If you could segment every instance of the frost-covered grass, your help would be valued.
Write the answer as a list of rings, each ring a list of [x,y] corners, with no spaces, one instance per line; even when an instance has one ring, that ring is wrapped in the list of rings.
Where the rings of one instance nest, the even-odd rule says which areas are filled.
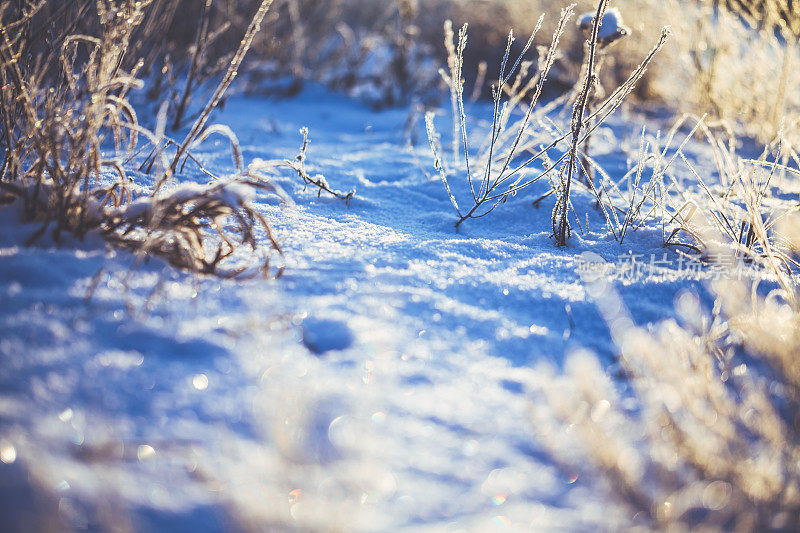
[[[245,172],[234,133],[224,125],[207,125],[210,115],[220,102],[236,75],[273,0],[263,0],[254,14],[224,74],[180,144],[165,138],[168,103],[162,104],[152,132],[141,125],[129,98],[131,90],[143,85],[136,77],[143,65],[144,57],[128,70],[123,67],[124,57],[137,49],[134,37],[147,18],[149,2],[122,1],[97,4],[96,18],[100,28],[96,36],[39,32],[53,23],[46,3],[22,2],[18,6],[0,5],[0,75],[4,81],[0,118],[2,122],[4,155],[0,185],[5,201],[21,205],[23,221],[40,224],[40,230],[30,238],[29,244],[49,231],[56,242],[65,233],[81,239],[95,232],[112,244],[130,249],[142,257],[162,256],[178,267],[204,274],[235,275],[245,269],[227,266],[225,261],[247,245],[259,257],[264,248],[281,251],[264,218],[248,206],[252,187],[277,192],[251,165]],[[173,185],[195,147],[213,134],[222,134],[231,142],[237,173],[233,177],[203,186],[183,186],[162,195],[165,184]],[[158,176],[153,187],[147,190],[138,187],[130,176],[133,160],[146,148],[151,152],[140,168]],[[269,254],[257,259],[265,276],[269,273]],[[266,247],[253,234],[259,229],[267,233]],[[19,62],[22,57],[37,57],[37,61]],[[89,50],[83,56],[81,45]]]
[[[723,119],[765,142],[771,141],[780,129],[781,119],[785,118],[783,132],[794,145],[797,141],[797,118],[800,105],[796,92],[789,89],[798,85],[796,63],[800,59],[796,45],[800,22],[797,4],[773,0],[766,2],[732,0],[727,2],[669,0],[631,0],[611,4],[619,8],[630,33],[610,52],[608,64],[601,74],[603,84],[612,87],[622,82],[652,47],[653,40],[663,26],[670,25],[671,39],[634,94],[641,100],[659,102],[681,112],[689,112],[699,115],[710,113],[714,119]],[[490,67],[502,57],[508,28],[514,28],[518,34],[529,34],[541,12],[550,14],[541,31],[546,38],[536,44],[545,46],[557,23],[556,12],[573,2],[549,0],[528,1],[510,0],[491,0],[479,3],[420,0],[420,11],[428,14],[443,13],[442,18],[451,18],[456,24],[471,23],[474,49],[468,56],[464,70],[469,81],[475,80],[480,60],[489,60]],[[553,70],[551,85],[571,88],[581,67],[585,36],[577,32],[565,33],[561,46],[563,53]],[[421,32],[429,42],[438,42],[440,21],[431,16],[420,19]],[[590,0],[578,0],[576,8],[577,13],[594,12],[597,2]]]
[[[93,53],[66,54],[43,70],[18,59],[28,36],[33,49],[74,45],[51,31],[42,45],[25,21],[0,34],[4,155],[0,212],[0,531],[83,530],[270,531],[274,530],[419,531],[699,529],[795,530],[800,502],[798,326],[799,178],[792,142],[793,78],[769,71],[793,49],[766,31],[754,32],[726,13],[704,18],[695,5],[641,0],[607,11],[601,25],[566,23],[568,9],[535,66],[508,46],[494,104],[464,98],[466,48],[445,25],[453,114],[432,108],[424,129],[419,106],[377,111],[374,104],[407,102],[432,70],[424,31],[444,14],[469,14],[477,53],[493,50],[489,37],[505,19],[480,11],[502,5],[517,24],[536,2],[343,2],[326,11],[316,2],[285,2],[263,20],[269,39],[256,32],[270,2],[212,2],[168,27],[191,29],[159,40],[159,22],[179,1],[98,3],[101,25],[79,18],[79,27],[97,38],[72,38]],[[697,35],[719,30],[718,43],[735,43],[743,68],[764,62],[754,81],[784,90],[774,102],[736,91],[715,110],[699,99],[688,106],[725,117],[745,99],[754,111],[730,122],[674,114],[677,107],[622,106],[629,81],[603,99],[592,72],[614,79],[623,60],[651,66],[648,84],[663,83],[661,104],[680,93],[691,98],[733,88],[740,80],[702,78],[708,57],[665,78],[659,58],[638,53],[658,39],[641,20],[669,17],[679,50],[663,48],[665,63],[696,60]],[[257,73],[282,71],[269,61],[294,65],[294,79],[318,79],[358,98],[350,100],[312,83],[286,101],[253,96]],[[778,131],[766,112],[786,117],[784,134],[760,150],[751,136]],[[568,82],[562,98],[545,97],[542,88],[548,73]],[[541,178],[570,160],[572,185]],[[329,65],[306,77],[304,59],[315,54]],[[85,16],[89,3],[65,2],[62,13]],[[736,55],[723,47],[709,61],[722,66]],[[572,229],[570,240],[559,236],[554,212]],[[339,48],[325,32],[339,16]],[[135,92],[140,67],[147,73],[146,91]],[[43,16],[59,12],[54,4],[42,4]],[[241,62],[252,44],[256,64]],[[592,66],[601,47],[603,70]]]

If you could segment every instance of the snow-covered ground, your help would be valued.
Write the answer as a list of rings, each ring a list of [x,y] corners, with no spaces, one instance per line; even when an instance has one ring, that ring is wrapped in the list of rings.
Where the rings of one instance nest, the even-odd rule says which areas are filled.
[[[546,364],[558,367],[567,352],[589,348],[614,372],[614,347],[578,271],[589,250],[611,263],[661,261],[633,278],[620,269],[615,283],[636,322],[643,325],[672,315],[674,297],[683,289],[700,290],[711,272],[686,269],[675,251],[662,248],[661,228],[644,228],[618,246],[588,196],[576,193],[576,212],[588,218],[588,232],[576,231],[568,248],[558,249],[550,237],[552,197],[534,209],[532,201],[548,189],[546,182],[518,195],[488,217],[466,222],[457,233],[450,201],[432,169],[424,132],[411,152],[403,138],[408,111],[376,112],[318,89],[309,89],[294,100],[278,101],[233,97],[215,118],[238,134],[246,161],[291,157],[301,144],[300,127],[310,127],[309,165],[339,191],[357,190],[350,204],[304,187],[289,171],[277,181],[293,201],[281,204],[265,193],[256,200],[285,250],[286,272],[280,280],[227,281],[191,278],[156,260],[140,266],[126,253],[107,251],[100,241],[23,244],[38,227],[21,227],[12,208],[0,209],[0,500],[0,530],[133,528],[179,531],[262,530],[304,528],[315,530],[579,530],[588,523],[614,524],[614,518],[577,471],[568,477],[551,465],[536,443],[529,413]],[[621,175],[633,165],[644,117],[620,115],[593,141],[605,170]],[[206,143],[199,152],[208,167],[222,174],[230,167],[230,151],[224,142]],[[690,144],[685,151],[702,162],[704,148]],[[204,181],[189,165],[184,179]],[[648,132],[669,126],[651,118]],[[137,174],[136,180],[146,188],[152,178]]]

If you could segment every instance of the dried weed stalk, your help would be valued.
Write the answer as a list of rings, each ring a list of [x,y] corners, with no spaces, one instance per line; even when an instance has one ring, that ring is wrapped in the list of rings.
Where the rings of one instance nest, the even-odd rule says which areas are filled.
[[[324,176],[320,174],[310,175],[307,170],[306,165],[307,153],[309,144],[308,129],[304,127],[300,130],[303,137],[303,143],[297,157],[292,161],[287,160],[283,164],[296,172],[304,184],[313,186],[318,189],[318,197],[324,192],[349,204],[355,196],[355,189],[345,193],[336,190],[331,187]]]
[[[571,144],[566,163],[562,167],[559,176],[559,186],[556,203],[552,215],[553,232],[558,246],[565,246],[571,230],[568,220],[570,205],[570,193],[573,176],[576,172],[579,158],[578,153],[578,145],[584,123],[584,115],[590,97],[590,93],[597,80],[595,69],[598,37],[599,32],[607,6],[609,0],[600,0],[592,25],[591,35],[588,42],[589,51],[587,56],[586,77],[575,104],[573,111],[571,127]]]
[[[589,114],[585,113],[588,91],[594,77],[594,45],[597,40],[597,22],[606,4],[604,0],[598,7],[598,15],[595,19],[587,62],[586,79],[575,105],[571,130],[553,137],[532,127],[537,104],[547,77],[554,63],[559,42],[573,11],[572,5],[562,11],[548,51],[540,60],[536,74],[527,82],[522,82],[531,63],[522,60],[533,43],[533,39],[542,22],[540,18],[535,31],[512,66],[508,69],[514,33],[509,34],[505,55],[501,63],[499,82],[493,89],[493,120],[484,148],[477,156],[481,172],[476,176],[470,161],[466,115],[463,102],[463,82],[461,69],[467,38],[467,26],[461,28],[457,45],[452,40],[452,30],[446,26],[450,72],[445,77],[451,85],[451,100],[454,107],[454,132],[458,132],[458,140],[453,142],[453,150],[463,155],[465,176],[468,187],[470,207],[462,209],[450,184],[451,172],[441,149],[432,114],[426,116],[427,131],[436,169],[444,184],[451,202],[458,216],[457,228],[466,220],[485,216],[523,189],[557,172],[559,177],[557,199],[552,218],[554,235],[559,245],[565,245],[571,231],[567,217],[572,208],[569,199],[572,181],[582,155],[579,146],[620,106],[646,72],[648,66],[667,41],[668,29],[664,28],[658,42],[637,68]],[[512,113],[521,105],[525,110],[522,118],[511,122]],[[509,83],[515,72],[518,79],[513,83]],[[531,170],[534,165],[540,165],[542,170]],[[454,156],[453,165],[459,165],[459,160]],[[533,154],[526,158],[520,158],[525,153]],[[543,135],[548,135],[547,141],[542,142]]]

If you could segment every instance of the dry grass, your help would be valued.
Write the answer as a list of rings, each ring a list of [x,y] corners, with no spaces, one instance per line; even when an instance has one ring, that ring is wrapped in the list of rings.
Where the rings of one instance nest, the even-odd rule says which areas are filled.
[[[14,11],[6,3],[0,10],[0,74],[3,84],[3,99],[0,114],[4,125],[2,139],[5,155],[1,185],[7,201],[17,200],[23,204],[24,219],[41,225],[34,239],[49,231],[56,241],[62,233],[70,233],[80,238],[97,231],[111,243],[132,249],[144,256],[159,255],[178,267],[205,274],[234,275],[250,270],[242,266],[226,267],[223,262],[244,244],[257,253],[264,274],[269,270],[269,254],[261,254],[263,239],[257,237],[259,227],[267,234],[266,247],[281,252],[264,219],[249,206],[250,188],[269,188],[268,184],[245,177],[239,162],[239,176],[234,181],[182,187],[164,195],[161,186],[173,180],[180,161],[196,143],[212,133],[227,133],[221,126],[205,127],[208,117],[235,76],[271,1],[265,0],[258,9],[223,79],[169,164],[164,147],[165,110],[154,133],[142,128],[128,99],[131,90],[143,86],[136,76],[143,61],[134,61],[131,71],[122,67],[136,47],[132,41],[153,3],[124,0],[97,3],[98,34],[66,34],[38,41],[32,22],[48,4],[29,2]],[[134,187],[125,167],[139,149],[142,141],[154,147],[153,159],[164,163],[155,168],[161,172],[154,190],[147,192]],[[24,63],[20,58],[38,58]],[[235,138],[230,135],[236,152]]]
[[[246,70],[250,91],[295,94],[305,80],[316,80],[378,106],[398,105],[433,96],[436,86],[434,58],[445,64],[448,58],[440,46],[443,21],[452,19],[458,27],[469,21],[472,41],[463,58],[463,76],[469,93],[484,94],[480,64],[499,64],[505,52],[509,27],[525,33],[542,12],[556,12],[571,3],[565,0],[339,0],[323,3],[310,0],[278,0],[263,22],[265,29],[252,43],[254,60]],[[777,136],[779,118],[785,116],[784,137],[796,144],[800,129],[800,107],[797,40],[800,24],[796,1],[632,0],[609,5],[621,9],[631,33],[608,53],[598,80],[607,87],[619,86],[652,46],[652,38],[668,23],[674,33],[660,58],[632,93],[638,100],[664,103],[676,110],[728,121],[765,142]],[[132,69],[141,58],[141,74],[152,81],[147,90],[153,99],[171,101],[170,124],[177,127],[198,112],[189,105],[193,98],[213,88],[216,79],[223,74],[259,3],[255,0],[222,0],[194,5],[187,0],[157,0],[151,3],[132,40],[132,50],[122,58],[123,68]],[[572,89],[584,63],[585,35],[574,26],[563,33],[545,96],[557,95]],[[96,34],[97,24],[88,14],[94,4],[89,0],[66,0],[62,3],[46,2],[34,24],[39,32],[53,18],[74,21],[66,33]],[[577,12],[595,11],[596,1],[577,0]],[[544,19],[542,31],[549,35],[556,30],[557,20]],[[511,51],[517,55],[523,42]],[[542,61],[537,52],[532,59]]]
[[[720,279],[709,287],[715,302],[712,310],[703,309],[697,296],[685,291],[675,298],[678,318],[645,328],[636,326],[610,283],[603,280],[587,280],[587,290],[597,303],[617,347],[623,379],[612,378],[593,355],[582,351],[569,356],[563,374],[541,367],[548,374],[532,412],[538,440],[567,474],[597,490],[625,522],[596,525],[631,530],[697,531],[796,531],[800,526],[800,366],[796,360],[800,349],[800,290],[796,276],[800,246],[800,207],[785,200],[784,186],[796,184],[798,159],[794,146],[790,75],[784,72],[770,80],[785,107],[770,107],[750,93],[737,96],[748,100],[748,121],[786,113],[755,128],[701,118],[677,148],[672,148],[677,133],[690,118],[684,116],[665,137],[642,138],[636,165],[626,176],[613,180],[598,167],[609,225],[620,240],[654,218],[662,223],[665,244],[696,255],[721,272],[745,267],[757,280]],[[761,135],[779,131],[778,140],[768,143],[759,158],[739,156],[736,131]],[[707,143],[716,175],[713,181],[682,151],[690,139]],[[725,116],[736,100],[722,99],[712,116]],[[703,80],[711,98],[727,80]],[[737,29],[721,38],[731,38],[739,29],[724,13],[719,19]],[[692,183],[677,178],[677,166],[694,178]],[[783,32],[792,31],[788,22],[771,26]],[[785,53],[794,54],[792,40]],[[756,40],[754,48],[767,55]]]
[[[631,33],[608,53],[598,80],[609,88],[620,85],[652,47],[652,39],[668,23],[674,34],[659,59],[632,93],[639,101],[663,103],[680,113],[709,114],[713,120],[726,119],[744,132],[767,142],[778,133],[778,118],[785,116],[784,137],[796,144],[800,121],[800,97],[795,89],[800,83],[795,66],[800,59],[796,45],[800,20],[796,2],[719,2],[700,0],[633,0],[609,4],[621,10]],[[369,98],[365,85],[386,96],[384,104],[404,103],[415,94],[428,94],[431,83],[429,70],[421,67],[420,57],[433,56],[448,67],[448,53],[440,47],[442,23],[451,19],[456,27],[469,22],[471,41],[463,56],[462,74],[469,94],[492,96],[481,81],[481,64],[499,65],[506,50],[508,28],[526,34],[541,13],[554,13],[572,3],[567,0],[420,0],[414,3],[389,0],[349,0],[326,4],[292,1],[302,30],[289,33],[281,43],[295,51],[300,77],[320,80],[353,95]],[[574,26],[563,33],[545,96],[554,96],[571,90],[581,73],[586,36]],[[383,54],[393,58],[378,77],[361,68]],[[576,12],[594,11],[597,3],[591,0],[577,0]],[[558,19],[544,19],[541,31],[549,36],[557,29]],[[402,97],[388,90],[393,84],[406,88]],[[286,55],[275,42],[269,52],[278,57]],[[517,56],[525,43],[519,42],[511,52]],[[542,61],[545,52],[532,54],[535,61]],[[297,37],[299,44],[289,44]]]
[[[530,62],[524,60],[545,17],[540,17],[533,32],[515,61],[509,67],[514,41],[513,32],[509,34],[505,54],[501,60],[499,81],[492,87],[494,104],[492,125],[482,149],[476,154],[471,153],[464,102],[463,64],[467,41],[467,24],[462,28],[456,44],[450,21],[445,23],[445,44],[448,51],[450,72],[441,72],[450,87],[453,116],[453,156],[450,164],[441,147],[432,112],[425,119],[435,166],[458,216],[456,229],[466,220],[486,216],[517,193],[544,178],[557,175],[555,190],[557,198],[552,218],[554,236],[559,247],[565,245],[570,233],[569,215],[572,211],[570,196],[573,179],[582,163],[591,161],[581,147],[586,147],[591,133],[619,108],[644,75],[651,63],[667,41],[668,29],[664,27],[656,44],[624,81],[587,112],[589,101],[597,83],[596,63],[599,23],[594,23],[589,41],[583,78],[573,94],[565,95],[574,99],[571,129],[565,133],[558,130],[552,136],[545,114],[562,102],[556,101],[541,108],[536,107],[557,54],[558,46],[573,13],[572,5],[562,11],[549,48],[540,58],[537,71],[529,77]],[[471,200],[466,208],[461,207],[451,185],[451,179],[461,168],[462,158],[464,177]],[[594,21],[601,21],[607,2],[600,2]],[[601,200],[593,182],[589,180],[586,186]],[[522,118],[512,120],[516,110],[521,110]],[[605,213],[611,227],[610,214]],[[542,170],[532,170],[538,164]]]
[[[703,309],[696,295],[684,291],[675,299],[679,321],[669,320],[650,328],[637,328],[611,285],[602,279],[588,282],[588,290],[595,299],[616,344],[627,385],[622,387],[609,377],[592,354],[582,353],[569,357],[564,375],[553,375],[533,413],[539,440],[565,470],[604,492],[606,497],[628,521],[622,528],[677,531],[793,531],[800,527],[800,430],[800,368],[796,359],[800,349],[800,288],[792,273],[800,241],[797,207],[771,208],[771,180],[797,179],[796,172],[778,164],[782,153],[777,149],[757,160],[742,159],[730,150],[715,154],[727,161],[719,176],[730,185],[722,192],[700,185],[696,218],[689,231],[698,238],[692,243],[720,268],[730,269],[744,260],[759,275],[754,282],[733,279],[716,281],[710,288],[716,302],[712,311]],[[707,139],[717,151],[735,144],[722,143],[709,133]],[[774,287],[765,296],[761,285]]]
[[[778,134],[780,117],[786,117],[782,135],[795,145],[800,134],[800,98],[796,89],[800,84],[796,66],[800,57],[797,43],[800,18],[796,2],[792,4],[778,0],[767,2],[719,2],[716,9],[712,1],[660,0],[632,0],[624,2],[612,2],[610,6],[620,8],[631,33],[610,51],[600,79],[605,86],[618,86],[652,46],[652,38],[662,26],[669,24],[672,31],[670,42],[634,92],[637,100],[665,104],[680,113],[709,114],[713,120],[725,119],[747,134],[768,142]],[[480,2],[450,2],[443,8],[438,1],[431,0],[432,13],[439,12],[457,22],[469,21],[474,42],[482,43],[465,58],[464,72],[471,81],[480,60],[499,61],[504,42],[503,35],[507,27],[518,28],[522,21],[535,21],[539,14],[562,8],[570,2],[555,0],[522,1],[514,0],[488,0]],[[553,70],[551,85],[557,93],[571,88],[580,70],[584,37],[576,28],[564,33],[561,48],[563,52]],[[596,1],[579,0],[575,9],[579,12],[596,10]],[[433,42],[433,20],[422,26],[421,34]],[[556,27],[555,21],[546,21],[542,31],[551,32]],[[739,6],[744,3],[754,7],[745,13]]]

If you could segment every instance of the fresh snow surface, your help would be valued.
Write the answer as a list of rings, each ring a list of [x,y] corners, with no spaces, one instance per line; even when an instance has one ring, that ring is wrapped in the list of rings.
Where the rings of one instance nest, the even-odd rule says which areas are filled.
[[[240,140],[245,163],[295,156],[301,142],[300,127],[310,127],[309,172],[322,172],[333,188],[358,191],[350,204],[305,188],[289,170],[276,179],[290,202],[259,191],[254,202],[269,221],[285,251],[286,272],[280,280],[225,281],[187,276],[156,260],[142,264],[126,253],[108,251],[98,238],[54,244],[45,237],[29,248],[24,241],[39,227],[21,225],[12,206],[0,212],[0,531],[132,528],[138,530],[205,531],[290,529],[374,531],[580,530],[590,523],[614,524],[614,517],[589,485],[554,468],[536,444],[529,414],[543,365],[558,368],[566,354],[584,347],[595,352],[613,376],[615,365],[609,334],[576,271],[580,258],[612,262],[625,255],[677,259],[675,252],[663,249],[661,227],[646,227],[618,246],[586,193],[575,193],[576,212],[588,226],[560,250],[550,237],[551,197],[537,209],[531,202],[549,187],[543,182],[521,193],[486,218],[466,222],[458,233],[449,198],[433,171],[424,132],[411,152],[404,137],[407,111],[376,112],[320,90],[311,88],[294,100],[279,101],[233,97],[214,119],[230,126]],[[684,273],[668,266],[635,278],[614,281],[634,320],[643,325],[671,315],[674,297],[682,290],[701,291],[709,272]],[[620,114],[594,137],[594,152],[609,173],[621,176],[634,162],[643,117]],[[221,174],[230,169],[230,148],[215,137],[197,148],[205,166]],[[711,161],[701,145],[688,144],[687,157]],[[204,183],[206,178],[189,164],[183,180]],[[153,178],[135,174],[135,183],[146,191]],[[650,118],[649,135],[669,125]],[[171,184],[176,195],[194,186]],[[484,116],[489,107],[481,104],[470,111]],[[440,115],[439,131],[447,131],[450,123]],[[463,200],[463,183],[452,184]]]

